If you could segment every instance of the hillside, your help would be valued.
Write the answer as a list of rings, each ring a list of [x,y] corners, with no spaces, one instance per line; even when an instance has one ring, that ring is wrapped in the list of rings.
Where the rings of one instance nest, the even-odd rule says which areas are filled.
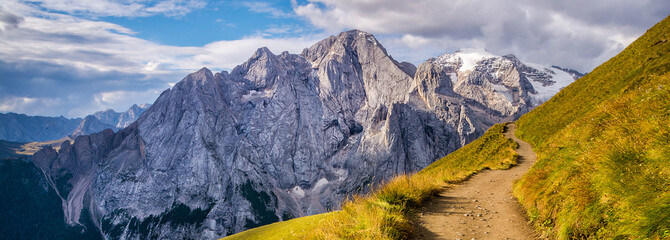
[[[514,192],[526,209],[532,222],[549,237],[561,239],[585,238],[606,239],[649,239],[670,238],[670,131],[670,72],[670,19],[666,18],[652,28],[618,55],[564,89],[549,101],[519,119],[517,135],[532,144],[538,155],[538,161],[515,187]]]
[[[492,127],[481,137],[460,149],[437,161],[418,173],[410,176],[404,175],[399,176],[388,182],[377,187],[370,194],[363,196],[355,196],[343,204],[343,210],[280,222],[249,230],[222,239],[225,240],[250,239],[400,239],[407,239],[413,230],[411,218],[421,204],[435,195],[446,185],[462,181],[474,174],[485,169],[506,169],[515,164],[517,156],[514,150],[518,144],[502,135],[505,129],[505,124],[497,124]]]

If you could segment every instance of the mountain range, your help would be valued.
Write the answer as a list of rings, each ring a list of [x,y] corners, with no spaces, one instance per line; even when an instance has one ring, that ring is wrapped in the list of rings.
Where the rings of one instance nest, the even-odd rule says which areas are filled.
[[[58,117],[30,116],[24,114],[10,113],[0,113],[0,139],[13,142],[40,142],[61,139],[71,135],[75,137],[81,135],[96,133],[108,128],[112,129],[116,131],[129,125],[137,119],[142,112],[149,108],[151,104],[132,105],[126,112],[116,112],[110,109],[103,111],[99,111],[83,119],[79,118],[68,119],[62,116]]]
[[[355,196],[343,205],[342,210],[295,219],[252,229],[222,239],[436,239],[442,237],[473,237],[488,239],[509,239],[511,234],[518,234],[517,239],[670,239],[670,124],[670,63],[670,17],[666,17],[618,54],[560,91],[550,99],[512,123],[495,124],[481,137],[414,174],[401,175],[376,187],[366,194]],[[504,205],[505,210],[491,210]],[[511,168],[505,171],[487,170]],[[507,195],[496,199],[501,192]],[[485,203],[493,200],[495,204]]]
[[[44,174],[44,181],[60,200],[66,225],[99,233],[101,237],[117,239],[172,238],[218,238],[250,228],[282,220],[338,209],[343,199],[399,174],[415,172],[482,135],[492,124],[513,120],[547,100],[581,75],[574,71],[522,62],[513,55],[497,56],[480,49],[466,49],[432,58],[416,67],[409,63],[394,60],[372,34],[353,30],[324,39],[296,55],[285,52],[276,55],[266,48],[260,48],[244,63],[227,72],[213,73],[205,68],[191,74],[163,93],[137,120],[117,132],[109,130],[76,137],[74,143],[64,142],[58,151],[51,148],[42,149],[34,155],[32,161]],[[94,116],[86,126],[98,129],[104,119],[115,119],[118,127],[122,118]]]

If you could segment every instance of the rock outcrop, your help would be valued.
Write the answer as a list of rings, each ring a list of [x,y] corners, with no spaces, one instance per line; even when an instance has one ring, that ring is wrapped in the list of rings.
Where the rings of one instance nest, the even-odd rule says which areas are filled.
[[[77,137],[74,144],[65,143],[58,152],[46,148],[35,155],[34,162],[49,175],[62,198],[68,222],[77,226],[84,215],[90,218],[107,238],[143,239],[148,238],[217,238],[268,223],[337,209],[346,195],[367,190],[368,186],[399,174],[417,171],[476,138],[494,123],[514,119],[543,101],[547,90],[559,89],[558,69],[530,67],[510,56],[499,57],[488,54],[467,55],[463,52],[431,59],[417,68],[410,64],[395,61],[371,34],[354,30],[327,38],[306,49],[299,55],[284,52],[276,56],[266,48],[258,49],[248,61],[228,72],[213,73],[205,68],[190,74],[172,88],[164,91],[151,107],[134,123],[116,133],[109,131]]]

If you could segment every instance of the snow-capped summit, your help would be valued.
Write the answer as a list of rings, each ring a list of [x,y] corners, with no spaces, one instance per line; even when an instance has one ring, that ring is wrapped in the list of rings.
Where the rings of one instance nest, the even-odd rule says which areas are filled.
[[[561,90],[563,88],[567,86],[583,75],[579,73],[575,74],[564,70],[560,68],[531,63],[523,63],[527,66],[538,71],[533,74],[527,74],[528,79],[536,92],[531,93],[532,100],[534,100],[534,104],[538,105],[548,100]]]
[[[459,66],[459,71],[461,72],[474,70],[478,62],[485,59],[499,57],[486,51],[486,49],[480,48],[463,48],[451,54],[443,54],[437,58],[437,62],[445,64],[455,64]]]
[[[498,56],[480,48],[464,48],[452,53],[446,53],[427,62],[441,66],[446,73],[451,76],[455,92],[477,101],[488,103],[490,107],[505,113],[511,113],[519,111],[519,107],[535,107],[546,101],[563,88],[583,75],[573,70],[552,66],[523,62],[513,55]],[[516,101],[519,97],[523,101]]]

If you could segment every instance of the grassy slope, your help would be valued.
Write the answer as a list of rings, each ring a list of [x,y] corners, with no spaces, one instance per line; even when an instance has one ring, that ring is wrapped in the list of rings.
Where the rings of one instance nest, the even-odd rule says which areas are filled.
[[[666,18],[651,29],[622,52],[587,75],[564,89],[549,101],[517,120],[517,135],[532,144],[539,160],[515,186],[514,192],[526,209],[533,223],[551,237],[562,239],[651,239],[670,238],[670,40],[670,18]]]
[[[324,213],[326,214],[321,214],[298,218],[280,222],[278,222],[255,228],[224,238],[224,239],[229,240],[258,239],[296,239],[304,236],[306,231],[311,231],[321,225],[326,221],[330,221],[334,213]]]
[[[420,172],[410,176],[399,176],[379,187],[371,193],[365,196],[356,196],[343,204],[343,210],[335,212],[300,218],[268,225],[236,234],[223,239],[229,240],[240,239],[406,239],[412,230],[410,219],[414,209],[440,191],[445,184],[462,181],[475,173],[487,168],[494,169],[506,169],[516,163],[517,156],[515,151],[517,144],[513,141],[502,136],[505,128],[503,124],[498,124],[489,129],[483,136],[469,144],[432,164]]]

